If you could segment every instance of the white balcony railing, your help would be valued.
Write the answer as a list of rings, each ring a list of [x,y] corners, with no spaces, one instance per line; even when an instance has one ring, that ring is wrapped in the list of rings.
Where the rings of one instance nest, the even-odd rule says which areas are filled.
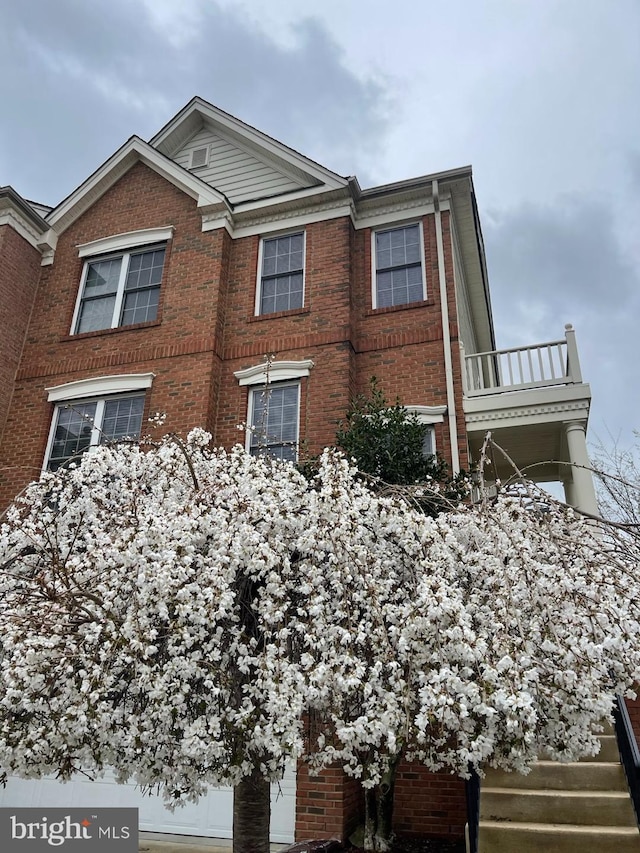
[[[524,347],[472,354],[463,357],[463,368],[465,384],[465,392],[467,396],[477,396],[558,385],[581,383],[582,379],[574,330],[570,323],[565,328],[565,339]]]

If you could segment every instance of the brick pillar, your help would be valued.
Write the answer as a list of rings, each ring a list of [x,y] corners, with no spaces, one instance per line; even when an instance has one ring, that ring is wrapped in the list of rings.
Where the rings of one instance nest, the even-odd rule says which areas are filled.
[[[360,786],[357,780],[350,778],[340,768],[331,768],[316,776],[310,776],[307,764],[299,762],[297,770],[296,789],[296,814],[295,841],[300,841],[325,838],[335,838],[345,841],[363,819],[363,800]]]

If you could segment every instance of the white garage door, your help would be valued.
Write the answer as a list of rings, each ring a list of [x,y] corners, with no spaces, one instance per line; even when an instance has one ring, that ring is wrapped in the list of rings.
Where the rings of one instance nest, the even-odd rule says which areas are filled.
[[[123,807],[139,807],[139,829],[143,831],[223,838],[232,838],[232,790],[228,788],[213,789],[196,804],[190,804],[171,812],[164,807],[162,798],[157,796],[143,796],[134,784],[118,785],[107,777],[96,781],[90,781],[82,777],[75,777],[70,782],[62,783],[54,779],[28,780],[10,777],[5,789],[0,788],[0,806],[17,807]],[[293,769],[286,771],[283,781],[272,786],[271,842],[293,843],[295,824],[295,773]]]

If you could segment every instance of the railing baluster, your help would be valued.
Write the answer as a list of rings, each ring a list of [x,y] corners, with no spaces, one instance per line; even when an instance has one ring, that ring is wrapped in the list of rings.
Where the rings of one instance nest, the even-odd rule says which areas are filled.
[[[518,370],[519,384],[524,384],[525,382],[523,367],[522,358],[522,350],[518,350],[517,353]]]
[[[529,381],[534,383],[535,379],[532,357],[532,349],[528,347],[527,352],[529,372]]]
[[[507,351],[506,354],[509,376],[509,385],[518,384],[513,382],[513,375],[511,355],[511,351]]]
[[[564,351],[566,347],[559,343],[557,347],[557,352],[560,370],[560,375],[565,381],[568,376],[568,371],[566,366],[565,368],[565,362]]]
[[[542,347],[537,347],[538,360],[539,364],[540,374],[540,381],[544,380],[545,376],[545,372],[543,363],[542,352]]]

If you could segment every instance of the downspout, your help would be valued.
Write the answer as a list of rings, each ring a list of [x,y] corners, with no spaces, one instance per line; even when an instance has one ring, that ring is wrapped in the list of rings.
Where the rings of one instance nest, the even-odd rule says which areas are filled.
[[[456,475],[460,470],[460,462],[457,429],[456,404],[452,363],[450,330],[443,241],[442,224],[440,206],[438,180],[432,180],[432,191],[435,213],[436,238],[439,282],[443,336],[447,405],[451,454],[452,471]]]

